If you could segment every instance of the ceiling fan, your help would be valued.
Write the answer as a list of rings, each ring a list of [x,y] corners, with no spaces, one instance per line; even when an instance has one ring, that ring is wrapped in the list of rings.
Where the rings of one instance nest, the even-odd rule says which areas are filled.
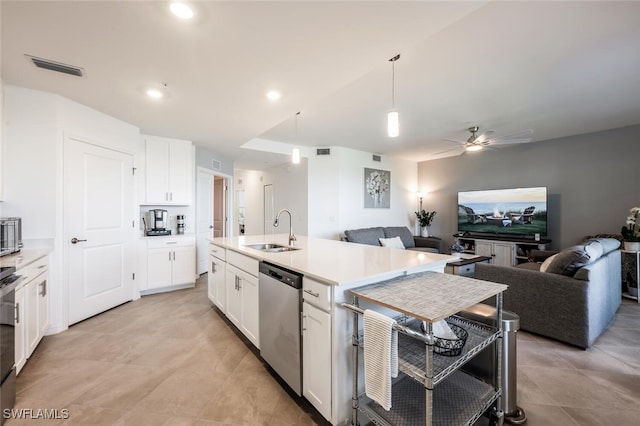
[[[522,138],[533,133],[533,129],[528,129],[508,134],[502,136],[492,137],[496,130],[489,129],[478,135],[479,126],[468,127],[468,130],[471,134],[467,141],[464,141],[452,139],[442,139],[442,140],[459,144],[460,146],[452,149],[446,150],[433,155],[437,155],[456,150],[463,149],[462,153],[465,151],[473,152],[481,150],[488,146],[494,146],[514,144],[531,142],[532,138]]]

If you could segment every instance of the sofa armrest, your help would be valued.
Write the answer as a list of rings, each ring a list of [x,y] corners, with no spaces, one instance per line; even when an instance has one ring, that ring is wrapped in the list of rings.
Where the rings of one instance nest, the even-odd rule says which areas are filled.
[[[590,282],[581,280],[566,276],[513,267],[507,267],[481,263],[476,263],[475,268],[475,278],[483,280],[505,284],[509,286],[503,296],[503,308],[516,313],[520,318],[521,329],[569,343],[584,348],[589,347],[591,343],[589,333]]]
[[[443,252],[443,242],[440,238],[434,237],[424,237],[414,236],[415,248],[431,248],[437,250],[438,254]]]

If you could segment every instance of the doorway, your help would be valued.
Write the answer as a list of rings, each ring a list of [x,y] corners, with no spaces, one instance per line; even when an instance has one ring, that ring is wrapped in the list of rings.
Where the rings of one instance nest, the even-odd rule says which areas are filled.
[[[230,193],[228,185],[230,177],[206,168],[198,167],[197,173],[196,218],[196,231],[197,271],[198,275],[207,272],[208,260],[208,246],[210,238],[219,237],[224,237],[232,235],[230,228],[229,213],[230,205],[228,193]]]

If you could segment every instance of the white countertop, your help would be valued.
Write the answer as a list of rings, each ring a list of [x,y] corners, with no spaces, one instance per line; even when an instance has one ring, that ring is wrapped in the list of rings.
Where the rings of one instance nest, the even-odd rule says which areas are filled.
[[[447,262],[456,260],[455,256],[409,250],[397,249],[302,236],[298,235],[296,245],[300,250],[277,253],[269,253],[245,247],[246,244],[273,243],[288,246],[288,234],[223,237],[210,239],[213,243],[259,260],[265,260],[333,285],[351,284],[376,278],[386,279],[392,274],[413,273],[436,267],[443,267]]]
[[[19,252],[11,255],[0,257],[0,267],[14,267],[18,270],[27,266],[37,260],[49,254],[52,251],[48,249],[23,249]]]

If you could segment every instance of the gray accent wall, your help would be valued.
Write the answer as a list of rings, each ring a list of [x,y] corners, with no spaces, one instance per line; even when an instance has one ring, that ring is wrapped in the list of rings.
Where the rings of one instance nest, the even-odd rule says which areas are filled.
[[[457,191],[543,186],[548,187],[548,238],[552,239],[552,249],[559,249],[578,243],[584,236],[599,233],[619,233],[631,207],[640,205],[640,126],[631,126],[611,130],[500,148],[418,163],[418,189],[430,191],[423,200],[425,210],[435,210],[439,213],[430,229],[431,234],[443,238],[447,247],[455,241],[452,235],[457,231]]]

